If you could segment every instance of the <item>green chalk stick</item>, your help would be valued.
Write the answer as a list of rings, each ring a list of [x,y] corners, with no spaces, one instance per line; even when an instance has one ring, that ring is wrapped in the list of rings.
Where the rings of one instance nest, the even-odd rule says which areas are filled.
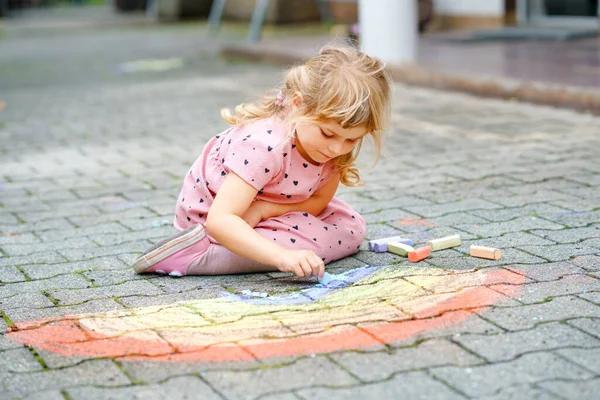
[[[461,244],[461,240],[459,235],[454,235],[450,236],[437,239],[432,240],[427,242],[426,245],[431,247],[433,251],[441,250],[453,247],[460,246]]]
[[[388,248],[388,252],[391,252],[398,255],[406,257],[406,255],[407,257],[409,252],[414,251],[414,247],[398,242],[390,242],[387,244]]]

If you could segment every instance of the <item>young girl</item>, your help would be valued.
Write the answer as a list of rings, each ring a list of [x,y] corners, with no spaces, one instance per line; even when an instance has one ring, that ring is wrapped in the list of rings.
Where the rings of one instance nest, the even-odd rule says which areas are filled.
[[[152,247],[136,260],[133,267],[137,273],[152,272],[174,276],[226,274],[272,271],[293,272],[297,277],[323,276],[325,264],[357,252],[365,236],[366,226],[364,219],[347,204],[334,196],[339,183],[356,187],[360,179],[354,164],[366,136],[373,138],[379,156],[381,136],[389,121],[391,85],[381,61],[350,47],[326,47],[315,57],[287,72],[281,90],[275,95],[268,95],[257,104],[240,104],[233,113],[225,108],[221,115],[232,127],[211,139],[186,176],[177,202],[174,223],[179,232]]]

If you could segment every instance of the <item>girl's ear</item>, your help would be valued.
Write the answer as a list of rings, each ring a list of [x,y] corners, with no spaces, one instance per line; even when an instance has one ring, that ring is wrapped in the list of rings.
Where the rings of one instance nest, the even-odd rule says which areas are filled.
[[[292,105],[295,107],[299,107],[302,103],[303,101],[302,96],[300,92],[297,91],[293,93],[292,98]]]

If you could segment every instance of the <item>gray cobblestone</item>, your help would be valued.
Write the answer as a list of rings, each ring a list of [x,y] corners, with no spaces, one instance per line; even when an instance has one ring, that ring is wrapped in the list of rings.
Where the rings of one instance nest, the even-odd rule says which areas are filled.
[[[331,385],[344,386],[358,382],[346,372],[330,361],[322,357],[311,358],[299,360],[289,366],[251,371],[240,371],[236,372],[226,371],[210,371],[203,374],[207,382],[230,399],[239,399],[254,398],[267,393],[284,389],[288,390],[318,385]],[[302,379],[296,379],[301,375]],[[293,367],[294,373],[291,373]]]
[[[30,244],[8,245],[2,246],[3,252],[10,256],[21,256],[48,251],[51,252],[57,250],[76,248],[89,248],[93,249],[99,247],[88,238],[75,238],[56,242],[49,242]]]
[[[517,218],[509,221],[488,223],[483,225],[457,225],[456,227],[460,229],[482,237],[490,238],[489,237],[501,236],[507,233],[513,232],[517,232],[535,229],[563,229],[564,226],[536,217],[517,217]]]
[[[553,262],[551,263],[528,265],[507,266],[506,268],[517,273],[522,274],[537,281],[555,281],[567,275],[580,275],[585,274],[586,271],[567,262]]]
[[[81,261],[99,257],[118,255],[122,253],[134,252],[136,251],[141,253],[152,245],[150,241],[146,240],[139,240],[137,241],[131,242],[119,245],[102,247],[101,248],[85,249],[76,249],[58,250],[58,252],[64,256],[68,261]]]
[[[588,335],[561,323],[548,323],[539,325],[531,330],[525,330],[516,332],[502,333],[495,335],[480,335],[474,334],[462,335],[454,340],[466,348],[490,361],[507,361],[523,354],[535,351],[548,350],[564,347],[574,346],[587,348],[600,347],[600,341]]]
[[[67,392],[71,399],[76,400],[84,400],[127,399],[162,400],[171,399],[182,400],[187,399],[191,400],[193,399],[220,400],[223,398],[217,394],[205,383],[195,376],[189,376],[187,377],[179,377],[170,379],[163,383],[150,385],[139,385],[120,388],[98,388],[89,386],[85,387],[68,389]]]
[[[382,398],[403,398],[419,400],[435,399],[444,400],[454,400],[466,398],[452,391],[451,389],[422,372],[412,372],[394,376],[391,380],[372,384],[349,388],[338,389],[328,388],[318,388],[301,390],[297,392],[301,399],[308,400],[329,400]]]
[[[41,232],[39,235],[42,240],[47,241],[57,241],[72,237],[83,236],[87,236],[94,237],[112,233],[127,232],[127,228],[116,222],[110,222],[105,224],[98,224],[93,226],[59,230]]]
[[[1,375],[2,379],[2,383],[9,396],[16,396],[27,392],[34,388],[39,391],[64,388],[71,386],[101,384],[107,386],[115,386],[119,385],[130,384],[129,379],[116,367],[112,361],[106,360],[91,360],[70,368],[37,372],[29,374],[5,373]]]
[[[499,222],[508,221],[517,218],[529,218],[538,216],[542,214],[546,216],[555,213],[564,213],[565,209],[554,206],[544,203],[538,203],[536,204],[528,204],[520,207],[506,208],[498,210],[480,210],[470,211],[472,214],[494,222]]]
[[[542,389],[534,387],[534,385],[526,384],[511,386],[501,389],[494,394],[476,397],[479,400],[493,400],[520,399],[543,400],[558,400],[560,398]]]
[[[535,230],[531,232],[533,233],[547,239],[560,243],[575,243],[580,241],[586,239],[594,237],[599,238],[600,236],[600,225],[594,225],[592,226],[583,228],[575,229],[568,229],[556,231]],[[534,244],[546,244],[544,243],[531,243]]]
[[[549,301],[539,304],[535,304],[519,307],[495,307],[479,312],[484,318],[506,329],[511,330],[529,329],[540,323],[545,322],[557,321],[585,316],[600,318],[600,307],[575,297],[569,296],[555,298]]]
[[[39,279],[52,277],[61,274],[67,274],[80,271],[117,270],[129,269],[129,266],[117,257],[99,257],[84,261],[68,263],[52,264],[42,264],[22,265],[21,267],[26,274],[33,279]]]
[[[2,351],[0,353],[0,368],[6,372],[29,372],[40,371],[43,367],[36,359],[28,348],[21,348]]]
[[[520,290],[514,291],[512,287],[498,286],[492,286],[492,289],[502,293],[506,293],[511,292],[510,296],[519,301],[527,304],[541,302],[548,298],[572,294],[585,293],[591,291],[596,291],[600,290],[600,280],[584,275],[568,275],[555,281],[547,282],[540,282],[524,284],[519,287]]]
[[[591,380],[569,382],[564,380],[551,382],[543,382],[538,385],[557,395],[567,399],[588,400],[592,400],[596,399],[600,390],[600,378],[590,379]]]
[[[597,375],[600,374],[600,347],[597,347],[593,349],[584,349],[580,348],[564,349],[556,350],[555,353],[559,354],[564,357],[572,361],[578,365],[586,368],[596,373]],[[580,347],[587,347],[585,346],[577,346]]]
[[[413,213],[425,218],[430,218],[437,217],[451,213],[455,213],[483,209],[497,209],[502,207],[496,204],[480,199],[474,198],[476,199],[462,199],[456,202],[440,204],[441,205],[432,205],[406,206],[404,208]]]
[[[589,247],[581,244],[558,244],[560,245],[544,246],[535,246],[519,247],[523,250],[550,261],[560,261],[567,260],[583,255],[594,255],[600,252],[598,248]]]
[[[591,373],[573,364],[567,364],[560,358],[552,354],[544,353],[534,353],[525,355],[512,361],[487,365],[466,368],[462,367],[445,367],[430,369],[431,373],[469,396],[479,396],[492,393],[507,386],[526,383],[534,383],[545,380],[554,379],[584,379],[591,378]]]
[[[72,306],[57,306],[45,308],[18,308],[6,310],[6,314],[13,322],[20,322],[45,319],[50,318],[62,317],[66,315],[78,315],[103,312],[120,311],[124,310],[122,306],[111,299],[102,299],[100,300],[93,300],[80,304]]]
[[[30,255],[17,257],[0,257],[0,266],[11,266],[27,264],[46,264],[66,262],[65,258],[56,252],[52,250],[51,252],[35,253]]]
[[[389,378],[395,373],[423,368],[446,365],[457,365],[461,366],[481,364],[482,360],[451,342],[443,339],[432,339],[424,342],[415,347],[394,349],[390,352],[382,352],[362,353],[348,352],[331,355],[333,359],[364,382],[385,380]]]
[[[0,269],[0,283],[4,283],[24,281],[27,279],[16,267],[12,266],[2,266]]]
[[[61,305],[78,304],[89,300],[106,298],[111,297],[117,297],[139,295],[154,295],[163,294],[163,291],[146,280],[137,280],[133,281],[128,281],[122,284],[83,289],[71,290],[67,289],[49,290],[48,293],[58,300]]]
[[[14,283],[0,286],[0,297],[6,297],[18,294],[33,292],[38,292],[42,290],[47,290],[55,288],[85,288],[90,284],[80,276],[76,275],[64,275],[62,276],[53,278]]]

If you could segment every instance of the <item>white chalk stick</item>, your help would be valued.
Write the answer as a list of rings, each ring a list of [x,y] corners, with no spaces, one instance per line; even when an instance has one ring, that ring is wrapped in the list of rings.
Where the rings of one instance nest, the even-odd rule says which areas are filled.
[[[459,234],[432,240],[427,242],[425,245],[431,247],[433,251],[441,250],[453,247],[460,246],[461,240]]]
[[[414,247],[398,242],[391,242],[387,243],[388,252],[389,252],[402,256],[407,257],[409,252],[414,251]]]
[[[473,257],[483,258],[485,259],[496,260],[500,259],[501,255],[500,249],[486,247],[480,246],[470,245],[470,255]]]

